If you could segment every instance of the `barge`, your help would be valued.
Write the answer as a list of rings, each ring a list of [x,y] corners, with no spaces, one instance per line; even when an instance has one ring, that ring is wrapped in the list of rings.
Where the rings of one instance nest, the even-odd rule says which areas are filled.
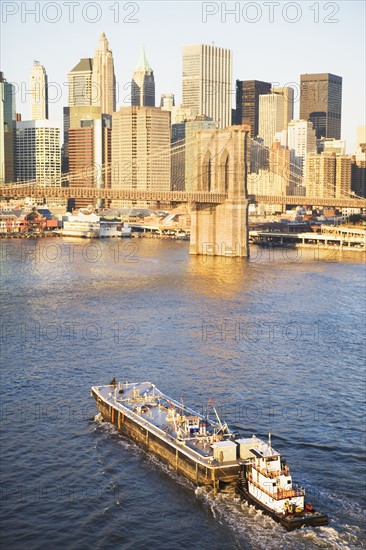
[[[201,414],[164,394],[152,382],[132,383],[120,383],[113,379],[109,385],[91,387],[91,393],[104,420],[113,424],[124,434],[167,463],[180,473],[198,485],[212,486],[215,494],[226,484],[233,484],[241,498],[260,509],[289,530],[306,525],[326,525],[329,519],[305,501],[305,491],[293,484],[289,469],[278,452],[272,447],[270,439],[266,442],[253,435],[251,438],[243,438],[229,429],[226,423],[222,423],[213,402],[211,402],[215,420]]]

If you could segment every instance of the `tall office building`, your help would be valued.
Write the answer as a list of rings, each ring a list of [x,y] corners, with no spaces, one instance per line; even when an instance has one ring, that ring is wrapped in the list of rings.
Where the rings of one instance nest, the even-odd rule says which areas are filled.
[[[140,106],[155,107],[155,87],[154,74],[146,58],[144,46],[142,46],[140,57],[136,68],[133,73],[131,85],[131,106]]]
[[[275,139],[275,134],[287,128],[287,123],[285,128],[284,126],[285,114],[284,116],[285,108],[285,97],[281,94],[271,93],[259,96],[259,135],[263,140],[263,144],[267,147],[271,147],[273,142]]]
[[[336,155],[336,175],[335,196],[338,198],[349,198],[351,191],[352,169],[352,157],[349,155]]]
[[[271,83],[255,80],[244,81],[236,80],[236,102],[235,119],[234,123],[240,125],[245,124],[250,126],[250,133],[251,137],[257,137],[259,130],[259,96],[271,93]]]
[[[318,139],[325,137],[340,139],[341,135],[341,118],[342,96],[342,77],[337,76],[329,73],[322,73],[320,74],[309,74],[301,75],[300,80],[300,118],[312,122]]]
[[[108,41],[104,32],[101,35],[93,60],[92,67],[92,105],[100,106],[102,113],[111,115],[116,109],[116,82],[114,70],[113,54],[109,47]]]
[[[231,124],[231,101],[232,65],[232,54],[231,50],[208,45],[197,44],[184,46],[183,51],[183,77],[182,81],[183,89],[183,107],[191,109],[193,117],[205,115],[214,120],[219,128],[225,128]]]
[[[43,120],[48,119],[49,115],[48,110],[48,77],[45,69],[38,61],[34,61],[34,63],[31,74],[31,81],[32,103],[31,116],[32,120]]]
[[[81,106],[92,105],[92,86],[93,60],[90,58],[83,58],[68,74],[68,106]]]
[[[272,93],[276,93],[282,95],[284,98],[284,110],[283,129],[286,130],[288,124],[294,117],[294,89],[291,87],[272,87]]]
[[[311,153],[317,153],[317,144],[315,131],[311,122],[304,120],[293,120],[288,123],[287,138],[287,145],[291,153],[291,162],[296,164],[302,169],[306,154]]]
[[[68,155],[69,157],[68,148],[68,134],[70,127],[70,107],[63,107],[63,144],[61,150],[61,169],[63,174],[68,173],[69,169],[69,164]]]
[[[142,107],[133,106],[120,108],[113,116],[112,153],[112,188],[170,191],[171,158],[170,153],[170,139],[171,135],[170,124],[170,113],[155,107]],[[126,206],[126,201],[113,201],[114,206]]]
[[[60,127],[58,123],[48,120],[34,120],[30,121],[16,122],[16,177],[17,181],[33,181],[41,185],[60,185],[61,181],[61,161],[60,138]]]
[[[68,154],[69,176],[69,184],[75,187],[84,187],[109,188],[111,184],[111,115],[103,114],[93,118],[89,117],[83,120],[79,118],[73,121],[73,126],[69,128],[68,135]],[[90,203],[90,199],[77,198],[72,206],[75,208],[87,207]]]
[[[314,153],[306,155],[305,183],[307,196],[314,196],[320,198],[335,197],[336,179],[336,153],[322,153],[320,154]]]
[[[5,183],[14,181],[14,136],[16,115],[15,98],[15,86],[12,84],[7,82],[1,71],[0,74],[0,183]]]

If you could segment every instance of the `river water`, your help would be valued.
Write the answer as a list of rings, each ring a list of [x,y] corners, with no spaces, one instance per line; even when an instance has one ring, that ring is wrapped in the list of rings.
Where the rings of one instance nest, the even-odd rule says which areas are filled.
[[[61,548],[74,549],[249,549],[366,548],[363,536],[365,497],[365,352],[364,341],[365,271],[362,255],[338,256],[328,251],[254,250],[251,260],[189,257],[187,242],[148,240],[91,241],[56,240],[2,240],[1,495],[2,517],[1,547],[8,550]],[[272,434],[272,444],[286,457],[295,481],[306,488],[309,502],[330,516],[329,526],[288,532],[228,492],[215,498],[211,492],[191,484],[98,419],[89,387],[109,382],[115,376],[122,381],[153,381],[161,391],[202,412],[206,410],[212,397],[223,420],[247,436]]]

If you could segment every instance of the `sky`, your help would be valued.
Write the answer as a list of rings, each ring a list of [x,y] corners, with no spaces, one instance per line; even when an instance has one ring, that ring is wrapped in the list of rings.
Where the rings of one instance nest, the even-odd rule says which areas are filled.
[[[128,105],[129,87],[133,71],[137,63],[142,43],[155,77],[156,93],[156,105],[160,105],[160,94],[174,92],[177,105],[182,101],[182,49],[184,45],[202,43],[232,49],[233,55],[232,107],[235,107],[235,80],[264,80],[278,86],[293,86],[295,90],[295,119],[299,113],[299,90],[300,74],[329,72],[343,77],[342,122],[342,139],[346,140],[348,153],[354,152],[357,126],[365,124],[365,1],[265,1],[226,2],[172,1],[66,1],[16,2],[3,0],[1,4],[1,47],[0,68],[8,82],[16,84],[16,108],[24,120],[30,119],[29,84],[33,61],[38,60],[46,69],[49,81],[49,118],[62,124],[62,108],[67,105],[67,73],[84,57],[93,57],[101,32],[105,32],[113,53],[118,92],[118,107]]]

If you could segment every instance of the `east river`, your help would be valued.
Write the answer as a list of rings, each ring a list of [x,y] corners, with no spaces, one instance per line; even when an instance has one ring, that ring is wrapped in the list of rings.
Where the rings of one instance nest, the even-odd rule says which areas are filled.
[[[339,257],[330,251],[254,250],[250,261],[189,256],[187,242],[136,239],[115,241],[41,240],[2,240],[1,245],[2,289],[1,346],[1,547],[7,550],[76,549],[192,550],[197,549],[365,549],[363,513],[365,505],[365,340],[365,268],[361,254]],[[96,418],[97,411],[89,387],[108,383],[114,376],[121,381],[153,381],[163,392],[202,412],[206,410],[212,397],[222,418],[246,436],[272,434],[272,444],[285,455],[294,479],[306,489],[309,502],[330,516],[329,526],[287,532],[278,524],[240,501],[231,492],[214,497],[212,492],[196,487]]]

